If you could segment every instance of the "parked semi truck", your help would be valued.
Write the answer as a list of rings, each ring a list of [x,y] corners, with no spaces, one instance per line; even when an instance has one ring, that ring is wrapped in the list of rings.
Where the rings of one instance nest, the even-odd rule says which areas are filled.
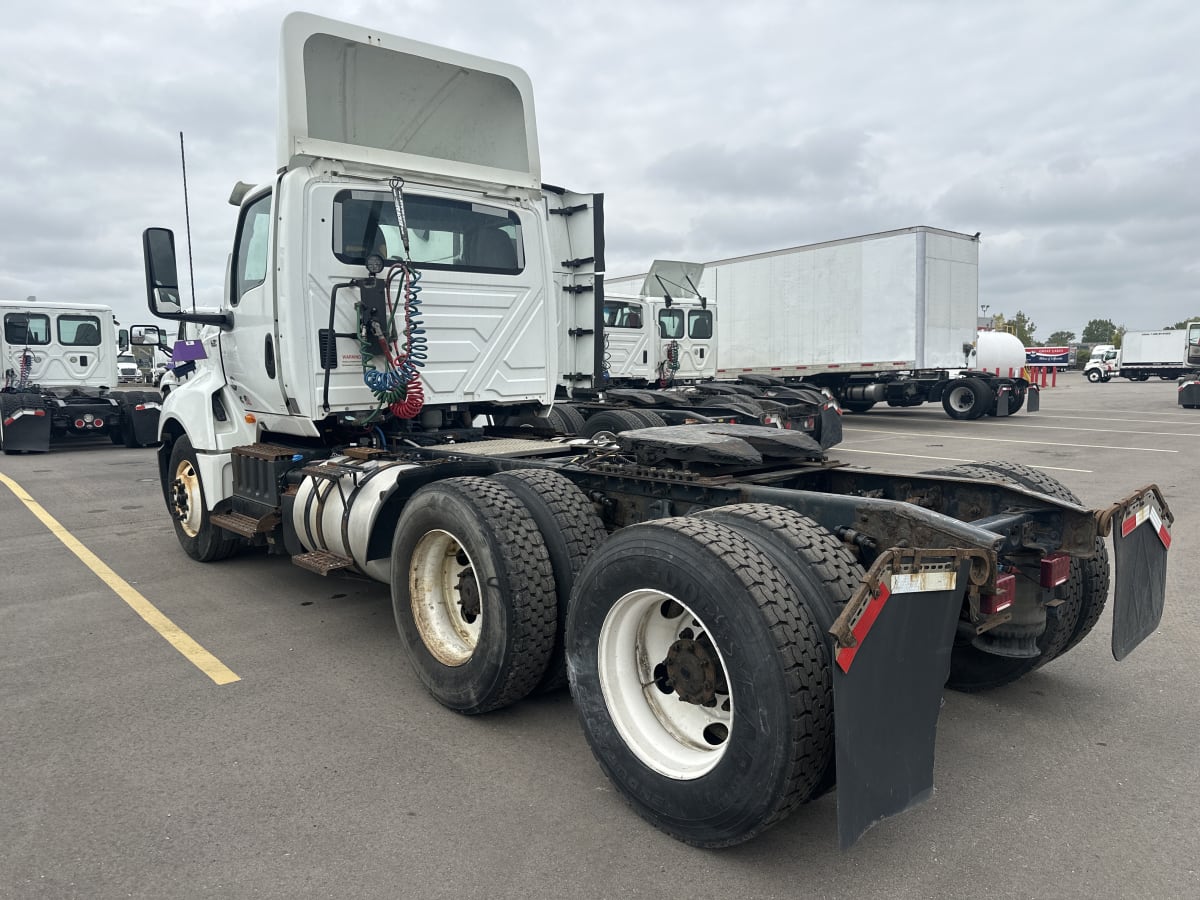
[[[1044,473],[1003,461],[953,467],[918,476],[843,466],[803,432],[732,424],[648,427],[582,442],[480,424],[552,405],[560,367],[554,321],[584,288],[601,290],[591,227],[561,228],[585,197],[542,188],[530,82],[516,67],[305,14],[292,14],[282,30],[280,145],[276,175],[258,187],[239,185],[231,198],[239,210],[223,307],[203,314],[182,310],[172,232],[152,227],[143,234],[149,307],[159,317],[205,326],[193,371],[164,400],[159,461],[166,506],[183,551],[204,563],[256,546],[316,573],[356,571],[390,585],[401,647],[427,690],[449,709],[478,715],[569,682],[587,740],[602,769],[639,814],[674,837],[707,848],[745,841],[837,784],[839,836],[848,845],[872,824],[925,798],[932,788],[934,734],[943,688],[980,690],[1011,682],[1076,646],[1099,620],[1110,588],[1106,534],[1114,534],[1113,653],[1120,659],[1157,627],[1162,611],[1172,515],[1153,484],[1093,510]]]
[[[640,293],[615,293],[605,288],[580,292],[565,306],[559,329],[559,354],[564,364],[555,406],[548,417],[561,430],[588,436],[656,425],[719,422],[762,425],[804,431],[828,449],[841,441],[840,410],[829,391],[760,374],[739,378],[717,378],[718,347],[713,325],[718,310],[695,292],[703,265],[656,259]]]
[[[70,437],[108,435],[113,443],[135,448],[156,442],[160,399],[156,391],[111,391],[118,383],[118,354],[120,338],[111,307],[93,304],[58,304],[42,301],[0,301],[4,329],[0,338],[0,366],[5,374],[0,394],[0,445],[7,454],[48,451],[52,441]]]
[[[1038,409],[1038,388],[1023,376],[1023,358],[997,375],[993,365],[967,369],[967,356],[976,341],[978,316],[978,238],[940,229],[919,226],[705,263],[697,292],[717,307],[715,334],[718,378],[765,376],[827,389],[848,412],[865,412],[879,403],[901,408],[939,401],[950,418],[969,419]],[[645,275],[610,279],[608,289],[635,286]]]
[[[1107,348],[1099,359],[1094,355],[1085,369],[1085,375],[1091,383],[1107,381],[1115,375],[1134,381],[1145,381],[1154,376],[1164,380],[1174,380],[1188,373],[1190,368],[1185,359],[1187,329],[1166,329],[1154,331],[1124,332],[1120,349]]]

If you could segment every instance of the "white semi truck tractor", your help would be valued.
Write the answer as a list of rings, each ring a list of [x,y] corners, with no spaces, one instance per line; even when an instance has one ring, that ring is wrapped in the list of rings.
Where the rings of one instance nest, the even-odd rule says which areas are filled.
[[[930,795],[937,715],[944,686],[979,691],[1013,681],[1078,645],[1101,617],[1111,577],[1105,535],[1115,535],[1113,655],[1121,658],[1156,628],[1162,612],[1171,513],[1153,484],[1093,510],[1042,472],[1000,461],[911,476],[840,465],[807,433],[717,422],[642,428],[584,442],[497,426],[499,419],[552,406],[559,370],[557,324],[573,300],[603,288],[588,196],[542,187],[530,80],[516,67],[305,14],[292,14],[283,22],[278,166],[268,183],[234,190],[238,218],[224,303],[206,314],[181,309],[172,233],[152,227],[144,235],[149,306],[159,317],[205,326],[191,369],[164,401],[159,459],[167,511],[185,553],[203,563],[256,547],[320,574],[355,570],[390,586],[401,649],[432,696],[453,711],[479,715],[569,682],[586,738],[604,772],[640,815],[682,841],[711,848],[748,840],[837,783],[840,838],[848,846],[870,825]]]

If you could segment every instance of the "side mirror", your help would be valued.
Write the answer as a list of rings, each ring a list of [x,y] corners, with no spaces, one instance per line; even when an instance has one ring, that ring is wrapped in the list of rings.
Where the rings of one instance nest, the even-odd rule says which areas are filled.
[[[118,345],[120,350],[123,351],[127,350],[129,346],[129,333],[127,329],[121,328],[118,333]]]
[[[161,330],[155,325],[135,325],[129,330],[128,337],[129,342],[136,346],[160,346],[163,340]]]
[[[143,241],[148,307],[154,315],[164,318],[174,318],[182,314],[182,305],[180,300],[173,231],[162,228],[148,228],[143,235]]]

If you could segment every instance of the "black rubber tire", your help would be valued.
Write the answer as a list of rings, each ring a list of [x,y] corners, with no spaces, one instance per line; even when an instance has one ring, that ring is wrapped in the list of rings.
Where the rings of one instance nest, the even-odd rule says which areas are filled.
[[[772,559],[779,570],[797,590],[799,596],[812,615],[831,659],[833,649],[828,630],[865,577],[864,569],[845,545],[816,521],[792,510],[767,504],[733,504],[696,513],[695,517],[718,522],[733,528]],[[822,795],[836,784],[832,745],[823,775],[814,788],[813,797]],[[833,696],[831,691],[827,704],[832,711]]]
[[[548,419],[556,433],[566,435],[579,435],[585,426],[585,419],[574,407],[565,403],[557,403],[552,408],[549,414]]]
[[[191,558],[201,562],[217,561],[231,556],[239,547],[239,539],[211,523],[210,516],[207,506],[206,491],[201,480],[197,457],[188,437],[184,435],[176,440],[172,446],[166,476],[168,481],[164,491],[167,497],[172,497],[172,489],[185,464],[190,468],[198,484],[201,500],[200,521],[195,535],[189,535],[183,526],[172,502],[168,499],[168,510],[171,515],[177,537],[184,550]]]
[[[557,623],[557,608],[551,564],[546,544],[531,513],[505,484],[489,478],[459,477],[434,482],[417,491],[403,509],[393,540],[391,586],[396,625],[411,664],[433,697],[449,708],[465,714],[478,714],[508,706],[529,694],[541,682],[553,649]],[[474,575],[473,584],[479,595],[479,632],[461,660],[446,662],[425,640],[415,617],[410,578],[421,539],[440,531],[451,537],[473,565],[463,570]]]
[[[824,775],[832,744],[831,679],[825,642],[808,610],[771,558],[731,527],[697,518],[669,518],[620,529],[593,554],[576,582],[567,624],[567,657],[573,693],[588,744],[609,778],[642,817],[671,836],[696,846],[712,848],[741,843],[778,822],[811,795]],[[679,615],[667,612],[669,600],[657,605],[654,595],[665,594],[690,610],[701,636],[707,636],[723,659],[737,662],[724,679],[732,709],[726,751],[700,776],[676,778],[648,765],[617,728],[601,682],[601,637],[606,634],[614,651],[620,642],[610,612],[637,603],[640,591],[656,621]],[[657,696],[634,686],[620,696],[623,701],[651,704]],[[653,664],[632,651],[619,657],[633,667]],[[676,740],[664,726],[660,736],[649,718],[644,727],[666,742]],[[602,663],[610,674],[618,668],[609,654]],[[669,696],[675,689],[656,688]]]
[[[867,412],[876,405],[876,401],[854,400],[838,400],[839,404],[844,411],[857,414]]]
[[[499,473],[491,477],[506,486],[530,512],[546,544],[554,580],[557,603],[557,624],[553,647],[545,673],[536,688],[539,693],[565,688],[568,682],[566,668],[563,635],[572,589],[578,574],[589,556],[607,537],[607,532],[591,501],[576,485],[559,473],[540,469],[523,469]]]
[[[1090,383],[1099,383],[1104,380],[1102,374],[1097,370],[1092,370],[1086,371],[1085,376]]]
[[[579,433],[583,436],[591,438],[602,432],[616,433],[643,428],[643,419],[638,417],[634,411],[622,409],[603,410],[594,414],[586,420],[584,429]]]
[[[957,420],[971,420],[978,419],[994,406],[995,395],[988,383],[980,378],[969,377],[958,379],[952,379],[942,394],[943,409],[950,418]]]
[[[651,410],[639,409],[630,411],[641,420],[644,427],[659,427],[666,426],[667,422],[660,414]]]
[[[1028,659],[1010,659],[985,653],[967,644],[956,644],[952,657],[949,687],[966,692],[986,690],[1009,683],[1062,655],[1084,639],[1098,621],[1105,607],[1109,587],[1110,569],[1107,548],[1103,539],[1096,537],[1096,555],[1088,559],[1072,559],[1064,601],[1052,615],[1048,615],[1046,630],[1037,642],[1041,655]],[[1057,479],[1030,467],[1004,460],[994,460],[943,468],[926,474],[966,477],[1019,485],[1079,505],[1080,499]]]

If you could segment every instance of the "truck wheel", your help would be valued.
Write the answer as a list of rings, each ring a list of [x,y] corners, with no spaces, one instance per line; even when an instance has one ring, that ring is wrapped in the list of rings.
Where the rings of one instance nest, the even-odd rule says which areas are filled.
[[[981,379],[969,377],[952,380],[943,393],[942,404],[946,413],[950,418],[958,420],[973,420],[982,417],[994,403],[994,393],[989,385]]]
[[[856,400],[839,400],[838,403],[844,411],[852,413],[864,413],[868,411],[876,405],[876,401]]]
[[[576,435],[581,434],[585,426],[585,419],[574,407],[564,403],[558,403],[553,406],[547,418],[557,433],[568,435]]]
[[[572,587],[579,572],[590,555],[608,537],[604,525],[587,496],[567,478],[556,472],[536,469],[520,469],[496,474],[491,477],[511,490],[531,514],[546,544],[555,586],[558,616],[554,645],[545,674],[536,689],[541,692],[557,690],[568,685],[562,635],[568,611]]]
[[[1101,373],[1097,370],[1093,369],[1085,373],[1088,381],[1092,383],[1098,383],[1103,380]]]
[[[223,559],[233,554],[238,546],[238,540],[211,523],[196,454],[187,436],[183,435],[173,443],[168,466],[168,476],[171,480],[168,487],[168,506],[179,542],[187,554],[196,561],[207,562]]]
[[[394,613],[401,640],[420,679],[438,702],[464,714],[478,714],[506,706],[528,695],[542,679],[553,648],[557,619],[553,574],[546,544],[531,513],[503,483],[480,477],[458,477],[435,482],[418,490],[403,509],[393,540],[391,585]]]
[[[864,578],[864,570],[843,543],[815,521],[792,510],[767,504],[734,504],[696,513],[695,517],[719,522],[736,530],[767,555],[790,583],[798,589],[823,638]],[[831,746],[822,777],[814,788],[813,796],[820,796],[835,785],[834,757]]]
[[[587,419],[581,435],[592,439],[602,434],[611,435],[644,427],[643,420],[636,415],[634,411],[622,409],[600,411]]]
[[[696,518],[670,518],[621,529],[592,555],[576,582],[566,629],[568,670],[585,737],[603,770],[637,812],[653,825],[680,840],[701,847],[723,847],[744,841],[779,821],[811,795],[825,773],[832,743],[831,676],[825,643],[798,592],[767,555],[729,526]]]
[[[1088,559],[1072,559],[1064,603],[1059,606],[1056,613],[1047,617],[1046,630],[1038,640],[1040,656],[1029,659],[1010,659],[982,652],[969,644],[956,644],[952,655],[949,687],[967,692],[983,690],[1009,683],[1065,653],[1085,638],[1098,621],[1105,607],[1109,587],[1110,569],[1107,548],[1102,538],[1096,537],[1096,555]],[[1002,460],[996,460],[944,468],[927,474],[968,477],[1019,485],[1079,505],[1078,497],[1058,480],[1027,466]]]

